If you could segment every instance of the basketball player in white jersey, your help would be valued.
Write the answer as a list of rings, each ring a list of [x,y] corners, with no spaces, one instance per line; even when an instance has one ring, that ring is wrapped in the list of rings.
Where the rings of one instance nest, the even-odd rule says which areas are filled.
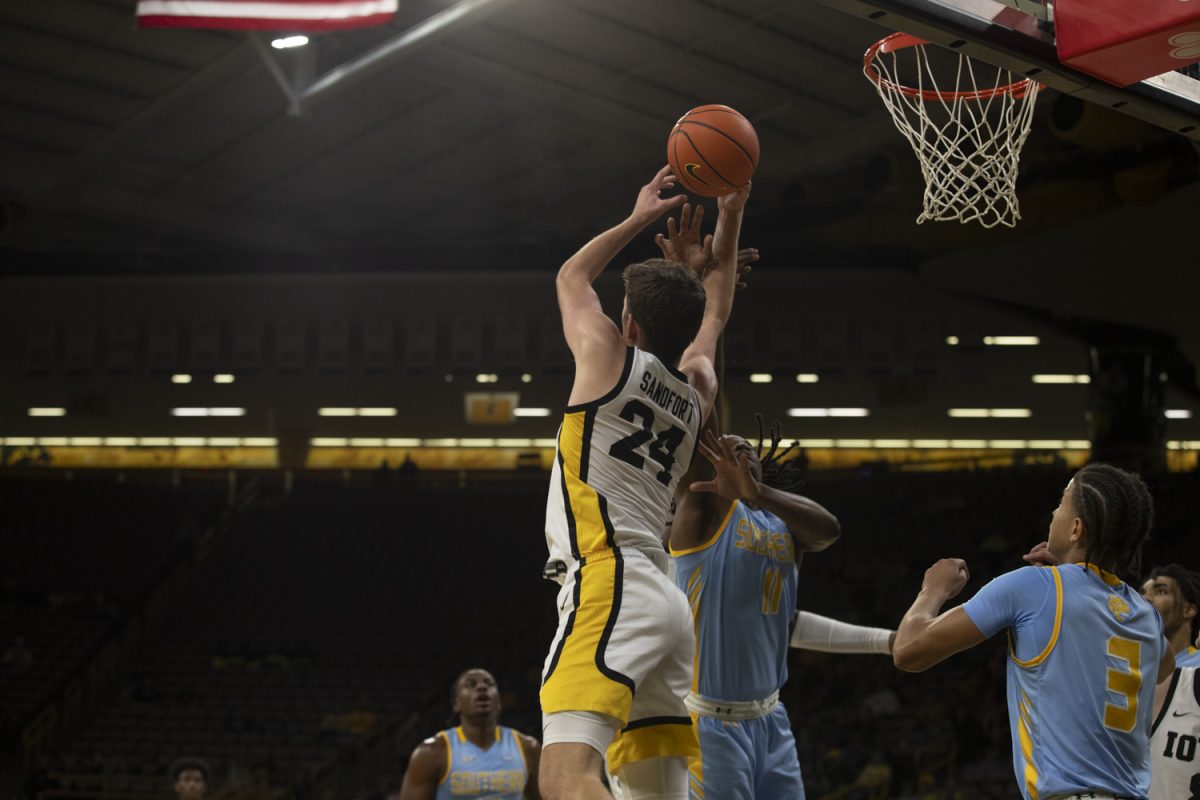
[[[542,795],[549,800],[609,798],[600,779],[604,754],[634,798],[687,798],[687,759],[698,752],[697,738],[683,700],[689,690],[694,641],[687,601],[666,575],[667,557],[660,540],[678,482],[689,465],[700,428],[711,411],[718,387],[713,363],[717,341],[730,314],[736,279],[737,239],[750,186],[721,198],[713,246],[715,263],[702,280],[683,265],[659,259],[632,265],[624,271],[626,293],[620,328],[604,313],[592,284],[607,265],[636,236],[686,197],[661,198],[676,182],[666,166],[640,192],[631,216],[591,241],[561,267],[556,284],[566,341],[577,362],[573,385],[560,431],[547,505],[546,534],[550,558],[544,574],[559,583],[560,624],[546,661],[541,697],[544,720],[543,753],[539,779]]]
[[[1159,684],[1155,693],[1155,712],[1150,742],[1152,778],[1149,795],[1150,800],[1182,800],[1200,797],[1200,758],[1197,751],[1200,740],[1200,683],[1197,679],[1197,667],[1176,668],[1170,679]]]

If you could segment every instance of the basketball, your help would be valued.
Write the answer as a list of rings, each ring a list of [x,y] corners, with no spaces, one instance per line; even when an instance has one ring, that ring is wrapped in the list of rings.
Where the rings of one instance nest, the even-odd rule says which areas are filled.
[[[693,108],[677,121],[668,138],[668,160],[674,174],[688,192],[707,197],[715,197],[729,193],[745,185],[751,180],[759,162],[759,144],[757,135],[751,123],[739,112],[727,106],[714,104]]]

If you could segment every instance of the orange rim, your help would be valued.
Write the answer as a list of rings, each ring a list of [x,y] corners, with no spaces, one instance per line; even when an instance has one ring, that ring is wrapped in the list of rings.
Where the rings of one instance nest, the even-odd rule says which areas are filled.
[[[996,88],[963,92],[948,92],[932,90],[923,90],[894,83],[884,78],[876,68],[874,62],[878,54],[889,53],[912,47],[923,47],[930,42],[902,32],[896,32],[876,42],[864,53],[864,71],[868,78],[881,87],[896,91],[906,96],[919,98],[924,101],[979,101],[988,100],[1000,95],[1010,95],[1015,99],[1022,99],[1036,82],[1028,78]]]

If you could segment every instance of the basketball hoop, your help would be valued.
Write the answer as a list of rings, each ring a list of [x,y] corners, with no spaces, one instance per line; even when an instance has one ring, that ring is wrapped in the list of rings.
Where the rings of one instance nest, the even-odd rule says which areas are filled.
[[[942,90],[926,49],[928,42],[903,33],[893,33],[873,45],[864,55],[864,74],[872,81],[895,123],[917,154],[926,183],[922,211],[916,223],[931,221],[978,222],[986,228],[1002,224],[1012,228],[1020,217],[1016,188],[1020,152],[1030,132],[1035,101],[1042,84],[1029,79],[1018,79],[1006,70],[982,64],[959,52],[952,90]],[[907,50],[913,54],[916,64],[909,64],[897,54]],[[915,76],[902,79],[902,69]]]

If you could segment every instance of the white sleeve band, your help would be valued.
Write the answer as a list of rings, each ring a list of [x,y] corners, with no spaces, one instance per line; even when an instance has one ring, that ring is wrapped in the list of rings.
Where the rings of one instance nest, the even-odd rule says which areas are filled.
[[[891,630],[849,624],[800,610],[789,644],[794,648],[834,653],[865,653],[888,654]]]

